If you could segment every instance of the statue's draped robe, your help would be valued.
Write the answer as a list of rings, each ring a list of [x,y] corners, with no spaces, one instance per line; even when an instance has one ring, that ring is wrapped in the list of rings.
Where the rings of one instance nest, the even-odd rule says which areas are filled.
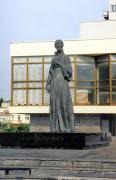
[[[69,82],[72,76],[72,67],[70,62],[70,58],[67,56],[62,52],[60,55],[56,55],[52,60],[51,62],[51,66],[49,72],[48,81],[47,79],[47,84],[50,88],[50,123],[51,131],[54,132],[73,132],[74,130],[74,115],[72,102],[69,85]],[[58,61],[62,64],[62,68],[58,65],[54,65],[55,60],[56,61]]]

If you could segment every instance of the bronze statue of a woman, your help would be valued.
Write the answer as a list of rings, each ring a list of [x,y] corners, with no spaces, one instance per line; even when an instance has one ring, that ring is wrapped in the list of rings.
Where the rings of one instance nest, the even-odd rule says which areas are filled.
[[[73,132],[74,130],[74,115],[72,101],[70,92],[69,83],[71,79],[72,75],[72,67],[71,65],[69,56],[66,56],[63,51],[63,41],[61,40],[56,40],[55,43],[55,47],[57,50],[55,53],[55,55],[52,60],[50,68],[47,82],[46,87],[47,90],[50,94],[50,127],[52,132]]]

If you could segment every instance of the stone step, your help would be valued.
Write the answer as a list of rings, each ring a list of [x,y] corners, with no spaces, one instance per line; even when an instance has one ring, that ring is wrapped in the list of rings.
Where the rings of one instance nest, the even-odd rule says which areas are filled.
[[[40,168],[41,169],[32,169],[32,175],[40,175],[42,176],[43,174],[47,176],[51,176],[53,177],[57,176],[61,175],[59,176],[75,177],[87,177],[102,178],[112,178],[116,179],[116,170],[111,170],[111,171],[104,169],[98,169],[100,170],[92,169],[77,169],[79,170],[75,169],[55,169],[51,168],[47,169],[48,168],[44,169]]]
[[[1,168],[0,169],[0,177],[3,176],[8,177],[12,176],[19,177],[31,177],[31,176],[36,178],[37,177],[57,177],[61,176],[70,177],[85,177],[102,178],[112,178],[116,179],[116,169],[101,169],[83,168],[66,168],[48,167],[33,168],[15,167],[3,167]]]
[[[16,175],[18,176],[14,175],[8,175],[6,176],[2,175],[1,174],[0,179],[4,180],[3,179],[7,180],[11,180],[13,179],[16,180],[17,179],[24,180],[22,179],[27,180],[37,180],[35,179],[40,180],[115,180],[115,178],[102,178],[88,177],[82,177],[84,176],[80,177],[76,177],[62,176],[54,176],[56,177],[53,176],[49,177],[51,176],[44,177],[46,176],[26,176]]]
[[[104,169],[116,169],[116,161],[104,161],[106,160],[102,161],[98,160],[94,161],[90,160],[85,161],[77,160],[73,161],[69,160],[65,161],[67,160],[48,160],[32,159],[15,159],[11,158],[13,159],[0,159],[0,168],[5,167],[23,167],[28,168],[41,167],[45,168],[45,167],[49,168],[48,167],[54,168],[52,167],[63,168],[87,168]]]
[[[4,180],[11,179],[33,179],[37,180],[35,179],[56,180],[108,180],[112,180],[116,179],[116,143],[109,147],[99,148],[88,150],[73,150],[41,149],[0,149],[0,179],[6,179]],[[10,168],[9,174],[7,170],[6,172],[7,176],[6,174],[5,176],[5,168]],[[31,169],[31,173],[29,175],[29,173]]]

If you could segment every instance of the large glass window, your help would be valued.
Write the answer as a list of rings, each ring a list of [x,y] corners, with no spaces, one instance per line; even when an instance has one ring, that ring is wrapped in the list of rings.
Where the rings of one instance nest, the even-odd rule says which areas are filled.
[[[29,64],[28,67],[28,80],[31,81],[42,81],[42,64]]]
[[[97,92],[97,104],[103,105],[107,104],[106,105],[110,103],[109,90],[109,61],[108,56],[98,56],[96,59],[96,66],[97,70],[96,73],[97,71],[96,75],[97,79],[96,78],[97,84],[96,90]]]
[[[12,104],[15,105],[48,105],[49,103],[49,95],[47,92],[45,87],[46,87],[47,78],[49,73],[50,63],[51,65],[52,56],[46,56],[44,57],[14,57],[12,63],[12,91]],[[73,73],[71,83],[70,81],[71,94],[73,102],[74,104],[74,92],[75,84],[74,77],[75,79],[75,74],[74,67],[75,69],[74,63],[75,61],[74,56],[70,56],[72,67],[72,71]]]
[[[16,90],[14,90],[13,93],[13,104],[16,105],[26,105],[26,90],[19,89],[21,90],[18,89]]]
[[[50,97],[47,91],[46,90],[46,84],[48,76],[51,63],[52,57],[44,57],[44,76],[43,74],[44,78],[43,76],[44,80],[44,87],[43,100],[44,100],[43,104],[45,105],[49,105],[50,99]]]
[[[111,66],[111,70],[112,82],[112,104],[116,105],[116,61],[112,62]]]
[[[43,58],[41,57],[30,57],[20,58],[16,57],[18,58],[14,58],[12,64],[13,68],[12,77],[12,89],[12,104],[15,105],[42,105],[43,101],[42,100],[42,78],[43,66],[42,61],[43,63]]]
[[[116,12],[116,4],[111,4],[111,11],[112,13]]]
[[[25,81],[26,79],[26,64],[15,64],[14,67],[14,75],[13,78],[14,76],[14,81]]]
[[[86,81],[90,81],[94,80],[94,64],[86,63],[78,63],[77,72],[78,80],[80,81],[84,81],[82,80]]]
[[[72,68],[73,75],[71,80],[69,84],[73,103],[75,105],[116,105],[116,54],[111,55],[102,55],[94,57],[90,56],[76,56],[72,55],[70,56]],[[49,71],[50,65],[52,58],[52,56],[44,56],[42,57],[13,57],[12,64],[12,72],[11,97],[13,105],[49,105],[49,95],[46,90],[46,84]]]
[[[90,105],[95,103],[94,99],[95,93],[95,65],[94,58],[91,57],[79,56],[77,58],[77,86],[76,99],[76,103],[82,105]]]

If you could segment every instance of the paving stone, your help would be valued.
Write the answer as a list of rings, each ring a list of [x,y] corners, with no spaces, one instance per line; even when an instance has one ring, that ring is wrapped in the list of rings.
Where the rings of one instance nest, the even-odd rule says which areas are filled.
[[[31,160],[27,160],[21,159],[23,160],[19,159],[15,160],[17,159],[13,159],[13,156],[11,160],[10,159],[2,160],[4,159],[0,160],[0,166],[40,166],[41,161]]]
[[[0,176],[5,174],[5,170],[0,170]]]
[[[104,172],[100,171],[102,172],[98,171],[92,170],[87,171],[85,170],[80,170],[79,172],[79,176],[84,177],[98,177],[96,178],[100,177],[98,178],[104,178]]]
[[[64,168],[68,167],[72,167],[72,162],[70,161],[41,161],[41,166],[48,167],[66,167]]]
[[[116,179],[116,171],[113,172],[113,171],[109,172],[105,172],[104,175],[105,178],[111,178]]]
[[[10,170],[9,173],[9,175],[13,175],[20,176],[18,175],[22,176],[29,175],[29,171],[27,170]]]
[[[113,161],[109,162],[103,162],[102,165],[103,168],[111,169],[112,168],[116,168],[116,162],[111,162]]]
[[[90,161],[75,161],[77,162],[73,162],[73,168],[78,167],[79,168],[80,167],[84,168],[82,167],[91,168],[101,168],[102,166],[102,162],[98,162],[92,161],[94,162]]]
[[[76,177],[78,173],[76,170],[70,169],[65,170],[67,169],[54,169],[50,168],[52,169],[48,168],[50,169],[35,169],[37,170],[33,169],[32,171],[32,175],[38,175],[42,176],[42,175],[50,177],[49,176],[53,177],[52,176],[56,177],[54,176],[65,176],[72,177]]]

